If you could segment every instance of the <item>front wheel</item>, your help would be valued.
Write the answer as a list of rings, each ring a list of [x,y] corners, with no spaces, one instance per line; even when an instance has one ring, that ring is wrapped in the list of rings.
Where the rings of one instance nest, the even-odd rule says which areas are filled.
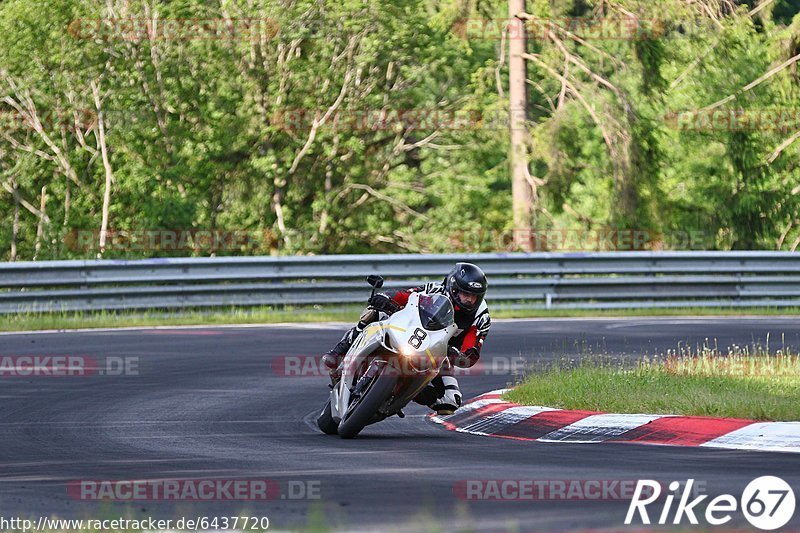
[[[332,417],[331,410],[331,400],[330,395],[321,413],[317,418],[317,425],[322,432],[328,435],[336,435],[337,433],[338,425]]]
[[[380,406],[392,392],[397,382],[397,377],[383,375],[383,367],[366,386],[362,394],[351,403],[338,426],[338,433],[341,438],[349,439],[354,437],[370,422]]]

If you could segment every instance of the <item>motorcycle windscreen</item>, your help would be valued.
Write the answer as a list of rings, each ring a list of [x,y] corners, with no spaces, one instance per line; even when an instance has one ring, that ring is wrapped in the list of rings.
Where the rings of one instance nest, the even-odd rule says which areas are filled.
[[[443,330],[454,323],[454,310],[450,301],[446,296],[437,294],[431,295],[421,295],[419,298],[419,314],[422,327],[430,331]]]

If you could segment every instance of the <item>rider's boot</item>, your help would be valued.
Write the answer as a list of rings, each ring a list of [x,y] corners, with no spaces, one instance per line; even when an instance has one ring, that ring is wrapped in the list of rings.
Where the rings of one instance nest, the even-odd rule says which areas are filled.
[[[340,341],[330,350],[322,356],[322,362],[333,377],[338,371],[341,362],[349,349],[352,345],[355,338],[358,334],[356,326],[347,331]]]
[[[440,415],[451,415],[461,406],[462,398],[457,379],[452,376],[441,376],[444,387],[444,394],[437,399],[430,407]]]
[[[452,376],[436,376],[414,399],[415,402],[429,407],[441,416],[453,414],[461,405],[462,396],[456,378]]]

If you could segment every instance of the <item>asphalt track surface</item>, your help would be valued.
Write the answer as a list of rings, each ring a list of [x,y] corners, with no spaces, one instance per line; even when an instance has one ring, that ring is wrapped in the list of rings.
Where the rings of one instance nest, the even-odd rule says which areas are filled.
[[[794,454],[619,444],[562,444],[521,442],[460,434],[430,423],[419,405],[408,408],[406,419],[393,418],[368,428],[354,441],[321,435],[312,422],[327,395],[324,377],[287,377],[276,371],[275,357],[318,355],[338,340],[343,325],[249,327],[44,333],[0,336],[0,355],[83,355],[102,361],[109,357],[138,357],[138,374],[124,376],[44,377],[0,377],[0,507],[2,516],[113,517],[119,515],[168,518],[244,514],[269,517],[272,530],[304,528],[317,524],[348,530],[429,530],[437,526],[446,530],[535,531],[599,528],[621,530],[628,501],[465,501],[454,496],[453,488],[459,481],[497,479],[573,480],[625,480],[651,478],[667,482],[695,478],[712,497],[726,492],[738,496],[749,481],[761,475],[777,475],[789,482],[800,497],[800,459]],[[534,362],[589,353],[625,354],[633,357],[708,340],[722,346],[769,341],[773,349],[782,343],[800,350],[800,320],[781,318],[665,318],[661,319],[544,320],[496,321],[486,342],[483,357],[488,366],[520,356]],[[259,502],[225,501],[199,502],[150,501],[133,503],[83,501],[67,495],[67,482],[85,479],[114,480],[167,478],[218,479],[265,478],[278,481],[283,498]],[[466,397],[504,386],[513,379],[499,364],[495,372],[460,379]],[[303,482],[319,491],[319,499],[287,499],[290,482]],[[789,525],[798,529],[800,510]]]

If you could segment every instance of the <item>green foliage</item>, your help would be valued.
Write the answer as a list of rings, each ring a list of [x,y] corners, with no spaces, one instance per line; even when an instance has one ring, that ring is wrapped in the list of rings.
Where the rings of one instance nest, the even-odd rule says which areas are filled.
[[[490,31],[484,37],[459,34],[459,21],[482,18],[498,22],[507,16],[507,2],[450,0],[338,1],[234,0],[211,4],[194,0],[171,1],[5,0],[0,9],[0,259],[61,259],[97,256],[107,178],[111,179],[107,224],[112,233],[166,231],[177,233],[204,230],[246,233],[246,244],[224,248],[108,245],[102,257],[137,257],[162,255],[437,252],[508,249],[512,227],[507,120],[507,47]],[[590,20],[608,25],[632,12],[640,21],[645,37],[575,39],[556,29],[554,39],[538,31],[528,43],[529,117],[531,175],[542,184],[537,187],[536,229],[642,229],[658,233],[705,231],[712,248],[794,248],[800,241],[798,142],[781,146],[798,128],[744,130],[676,127],[669,114],[700,109],[733,94],[718,110],[798,110],[798,76],[796,63],[744,92],[742,88],[800,52],[800,18],[792,1],[781,0],[751,16],[752,4],[732,10],[709,3],[577,0],[529,0],[527,10],[537,18]],[[105,146],[100,142],[99,113],[103,111]],[[81,236],[92,235],[91,245],[79,245]]]
[[[529,75],[543,90],[532,92],[533,106],[543,109],[557,102],[550,112],[536,117],[533,126],[533,168],[545,168],[540,209],[551,215],[549,225],[558,228],[626,228],[651,230],[662,234],[704,232],[706,246],[713,248],[768,249],[796,247],[798,203],[796,199],[798,143],[790,144],[773,160],[769,159],[778,146],[799,129],[796,64],[747,90],[742,89],[796,54],[797,30],[763,12],[754,19],[743,5],[734,11],[715,12],[713,4],[672,1],[653,3],[633,0],[605,3],[605,8],[579,9],[577,4],[533,2],[534,15],[544,18],[583,17],[606,31],[604,40],[589,32],[581,41],[560,31],[533,44],[539,58]],[[713,109],[721,116],[740,113],[762,120],[752,128],[729,127],[721,121],[707,123],[713,111],[702,109],[721,100]],[[796,118],[791,127],[777,130],[764,113],[781,108]],[[561,79],[553,73],[563,73],[572,86],[561,99]],[[631,13],[637,17],[638,39],[630,30]],[[683,111],[695,119],[687,124],[674,118]],[[627,26],[614,25],[619,20],[629,21]]]

